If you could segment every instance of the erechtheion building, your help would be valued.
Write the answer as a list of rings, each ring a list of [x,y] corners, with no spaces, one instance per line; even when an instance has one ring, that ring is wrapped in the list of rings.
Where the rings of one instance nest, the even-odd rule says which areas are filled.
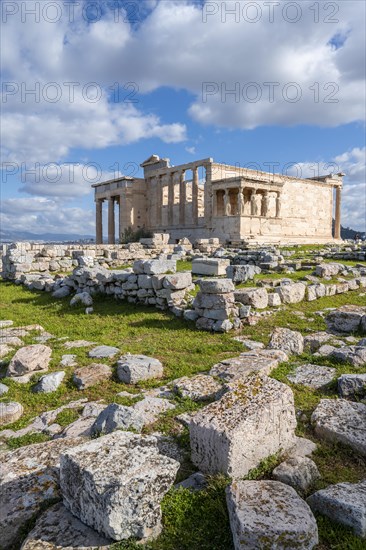
[[[177,166],[171,166],[169,160],[154,155],[141,164],[144,171],[144,178],[123,177],[93,185],[95,191],[96,213],[96,241],[101,244],[103,237],[103,201],[108,202],[108,243],[113,244],[123,237],[125,230],[130,228],[134,231],[141,229],[157,233],[169,233],[172,239],[177,240],[186,237],[193,241],[198,238],[218,238],[224,243],[241,243],[245,241],[261,242],[322,243],[340,238],[341,193],[344,174],[332,174],[315,178],[305,179],[269,173],[216,163],[210,158],[200,160]],[[334,216],[335,220],[334,237],[332,233],[332,220]],[[118,204],[118,221],[116,217],[116,204]]]

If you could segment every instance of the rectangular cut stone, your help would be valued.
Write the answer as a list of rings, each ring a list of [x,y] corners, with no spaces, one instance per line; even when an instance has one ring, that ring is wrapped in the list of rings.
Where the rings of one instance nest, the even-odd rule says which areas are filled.
[[[196,308],[201,308],[216,309],[229,307],[234,304],[234,293],[218,294],[207,294],[200,292],[198,292],[193,302],[193,306]]]
[[[293,446],[295,441],[294,431],[296,424],[293,395],[291,390],[288,386],[265,376],[253,375],[244,380],[231,385],[231,390],[218,401],[209,405],[201,410],[192,417],[190,425],[190,440],[192,452],[191,457],[192,461],[202,472],[210,474],[223,473],[234,478],[238,478],[244,476],[262,460],[267,457],[280,451],[285,451]]]
[[[268,305],[268,294],[266,288],[249,288],[247,289],[240,289],[235,292],[235,300],[245,305],[249,305],[259,309],[265,309]]]
[[[102,534],[115,540],[121,540],[130,538],[147,539],[158,535],[161,529],[161,516],[160,501],[173,483],[180,463],[159,453],[156,437],[135,435],[129,432],[116,432],[86,443],[60,456],[60,484],[65,506],[84,523]]]
[[[231,293],[236,289],[231,279],[224,278],[220,279],[210,278],[205,279],[198,280],[198,284],[202,293],[209,294],[220,294]]]
[[[281,299],[283,303],[291,304],[292,303],[298,303],[302,301],[305,297],[306,285],[302,283],[296,283],[292,284],[286,284],[276,288],[275,291],[279,294]]]
[[[230,264],[230,260],[224,259],[216,259],[212,258],[208,259],[204,258],[199,258],[192,261],[192,273],[198,275],[219,276],[226,275],[226,269]]]
[[[229,516],[235,550],[258,550],[262,549],[295,550],[311,550],[318,542],[318,533],[316,520],[309,507],[293,488],[283,483],[270,480],[255,481],[251,480],[239,480],[233,482],[226,491]]]
[[[148,275],[156,275],[170,272],[175,274],[176,270],[176,260],[149,260],[144,262],[144,273]]]

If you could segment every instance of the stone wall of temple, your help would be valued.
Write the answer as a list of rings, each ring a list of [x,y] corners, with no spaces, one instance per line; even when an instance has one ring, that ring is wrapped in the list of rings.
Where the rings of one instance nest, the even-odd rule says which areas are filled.
[[[293,243],[324,243],[332,239],[332,218],[335,217],[335,238],[340,239],[340,223],[341,191],[343,174],[322,176],[317,178],[303,179],[216,163],[211,158],[171,167],[169,160],[153,156],[143,163],[144,178],[123,178],[95,185],[97,243],[102,243],[103,227],[103,201],[108,201],[108,241],[112,244],[122,239],[123,233],[128,227],[134,230],[143,228],[150,232],[169,233],[173,242],[185,237],[192,241],[201,238],[219,238],[221,242],[239,242],[254,239],[260,242],[276,242],[280,240]],[[117,237],[115,204],[119,203]]]

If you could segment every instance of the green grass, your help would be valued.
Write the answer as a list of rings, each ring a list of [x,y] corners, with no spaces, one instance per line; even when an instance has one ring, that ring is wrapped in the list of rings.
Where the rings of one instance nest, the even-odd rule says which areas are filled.
[[[184,260],[177,260],[177,272],[187,271],[191,271],[192,269],[192,261]]]
[[[72,381],[73,367],[62,368],[67,374],[60,388],[51,395],[31,392],[38,375],[28,384],[19,384],[8,378],[4,380],[10,390],[0,401],[20,401],[26,411],[20,420],[5,428],[18,429],[27,425],[30,419],[40,413],[82,398],[132,404],[131,399],[115,397],[122,390],[134,392],[166,383],[177,377],[209,370],[214,364],[227,357],[233,357],[245,350],[244,346],[232,339],[233,335],[213,334],[197,331],[192,323],[188,323],[169,314],[150,308],[128,304],[101,295],[95,298],[93,315],[85,315],[82,308],[69,308],[69,298],[55,301],[49,294],[29,291],[8,283],[0,283],[0,318],[14,320],[16,326],[39,323],[56,337],[50,342],[53,350],[50,371],[58,370],[62,354],[76,354],[79,367],[93,362],[87,355],[88,348],[67,349],[63,347],[64,341],[57,338],[82,339],[119,347],[122,353],[142,353],[159,358],[165,367],[164,380],[146,382],[131,388],[113,379],[83,391],[77,390]],[[171,489],[164,499],[162,504],[164,529],[159,538],[143,547],[147,550],[231,550],[232,542],[225,501],[225,489],[229,479],[220,476],[211,478],[206,489],[197,493],[182,489]],[[366,471],[365,459],[346,447],[317,440],[310,422],[310,416],[321,398],[337,397],[335,383],[321,391],[314,391],[289,383],[286,376],[297,364],[314,361],[308,353],[281,365],[272,373],[273,377],[290,385],[293,390],[296,407],[302,414],[298,424],[298,434],[314,440],[319,446],[313,457],[323,477],[316,484],[316,489],[342,481],[356,482],[365,477]],[[325,320],[315,313],[328,307],[336,307],[346,304],[365,305],[364,289],[314,301],[286,306],[272,315],[263,317],[257,325],[243,327],[242,334],[267,344],[274,327],[279,326],[301,331],[304,335],[325,329]],[[174,437],[188,456],[179,473],[179,479],[186,477],[195,470],[189,459],[189,433],[173,418],[178,414],[196,410],[205,405],[175,397],[176,409],[163,415],[151,426],[145,427],[145,434],[157,430]],[[364,544],[347,529],[319,516],[320,550],[362,549]],[[250,479],[269,478],[280,457],[276,456],[267,459],[248,474]],[[44,435],[30,434],[22,438],[9,440],[8,445],[12,449],[46,439]],[[338,376],[346,372],[361,372],[346,365],[337,364],[326,358],[317,358],[315,363],[336,367]],[[59,414],[56,421],[64,426],[78,418],[80,409],[71,409]],[[131,541],[114,545],[115,550],[136,550],[142,546]],[[24,340],[31,344],[34,333]],[[178,268],[189,269],[184,261]],[[113,359],[105,362],[114,367],[115,363]],[[303,317],[296,315],[301,310]]]
[[[85,315],[82,308],[70,308],[68,299],[56,300],[46,293],[30,291],[12,284],[0,282],[0,319],[13,319],[17,326],[38,323],[56,337],[52,342],[52,359],[49,371],[64,369],[67,373],[63,383],[57,391],[51,394],[33,393],[34,380],[27,384],[19,384],[8,378],[4,378],[4,383],[9,386],[9,391],[0,401],[20,401],[26,411],[20,420],[5,428],[18,429],[27,425],[30,419],[43,411],[53,409],[71,401],[86,398],[93,400],[103,399],[107,403],[115,401],[116,394],[121,391],[130,391],[130,387],[119,382],[115,378],[82,391],[77,390],[72,381],[73,367],[60,367],[60,361],[63,354],[76,354],[79,367],[93,362],[87,355],[88,348],[78,348],[67,350],[57,338],[68,337],[72,340],[84,339],[101,344],[118,346],[122,353],[143,354],[155,357],[162,361],[165,371],[165,377],[159,381],[141,383],[137,388],[159,386],[175,378],[208,370],[220,359],[237,355],[242,349],[242,345],[232,340],[231,335],[218,335],[197,331],[193,324],[152,308],[133,305],[104,296],[97,296],[94,301],[94,315]],[[113,366],[116,360],[101,360]],[[33,339],[27,338],[25,343],[31,343]],[[6,371],[6,364],[1,370]],[[41,375],[34,375],[36,380]]]
[[[31,433],[20,437],[15,438],[11,438],[6,442],[7,446],[10,450],[14,450],[23,446],[26,446],[31,444],[42,443],[51,439],[50,437],[45,434],[41,433]]]
[[[207,488],[201,491],[193,492],[183,488],[171,489],[162,502],[163,520],[164,531],[157,540],[144,545],[144,550],[233,550],[233,544],[229,524],[225,496],[225,489],[229,482],[227,478],[220,476],[210,479]],[[138,550],[142,546],[131,542],[124,542],[113,545],[113,550]]]

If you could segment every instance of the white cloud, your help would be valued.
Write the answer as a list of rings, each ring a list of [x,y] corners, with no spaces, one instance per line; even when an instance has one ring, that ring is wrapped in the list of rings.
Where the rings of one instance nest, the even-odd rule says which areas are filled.
[[[23,185],[20,190],[31,195],[54,198],[60,200],[67,200],[77,198],[91,194],[91,184],[99,183],[122,175],[121,171],[111,172],[104,172],[97,163],[80,164],[64,163],[58,164],[52,163],[48,165],[40,165],[29,170],[27,166],[21,169],[21,178]]]
[[[196,148],[193,146],[189,147],[186,147],[185,150],[190,154],[195,155],[196,153]]]
[[[244,11],[244,3],[230,1],[208,2],[203,6],[188,0],[145,2],[137,15],[146,17],[136,25],[111,11],[96,23],[88,24],[81,16],[83,3],[74,12],[80,17],[71,25],[65,14],[58,23],[48,23],[42,19],[36,24],[30,16],[23,25],[15,17],[10,17],[3,31],[3,70],[8,80],[29,85],[38,81],[42,88],[49,82],[56,82],[64,89],[64,82],[78,82],[80,86],[73,105],[64,97],[55,105],[43,101],[35,106],[28,95],[25,102],[19,102],[19,95],[9,96],[5,108],[5,133],[10,157],[17,151],[26,156],[39,154],[44,160],[53,161],[63,158],[74,147],[102,148],[121,143],[130,143],[144,138],[157,137],[168,143],[184,141],[187,129],[181,124],[163,124],[157,116],[139,111],[138,104],[110,104],[105,94],[97,103],[88,103],[79,91],[87,83],[96,82],[104,92],[118,82],[125,100],[128,92],[122,87],[131,81],[144,94],[163,86],[190,91],[195,97],[189,111],[190,115],[201,124],[212,124],[225,127],[250,129],[263,125],[285,125],[310,124],[330,127],[364,119],[365,88],[364,51],[365,35],[363,27],[365,4],[354,0],[323,5],[309,0],[301,1],[301,18],[293,24],[285,20],[294,17],[293,10],[286,11],[287,2],[283,0],[275,8],[271,23],[269,8],[261,4],[261,17],[253,24],[253,11]],[[335,36],[343,37],[344,43],[338,49],[331,44]],[[235,16],[228,11],[241,8]],[[320,11],[316,22],[316,5]],[[298,94],[300,101],[291,102]]]
[[[3,200],[0,215],[0,224],[3,229],[17,231],[24,231],[24,230],[38,234],[45,233],[54,233],[77,234],[84,235],[89,234],[94,235],[94,212],[77,207],[69,208],[61,207],[60,203],[56,201],[37,197],[33,198],[27,198],[7,199]]]

